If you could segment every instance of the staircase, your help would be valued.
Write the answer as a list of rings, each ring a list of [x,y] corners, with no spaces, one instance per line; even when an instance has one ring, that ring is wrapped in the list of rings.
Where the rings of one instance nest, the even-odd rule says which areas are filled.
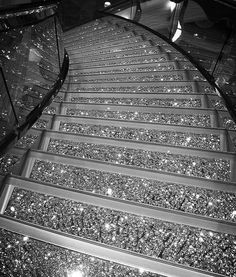
[[[2,183],[1,206],[1,239],[4,251],[0,255],[2,266],[2,276],[85,276],[149,276],[153,277],[168,276],[236,276],[236,239],[235,235],[236,207],[235,195],[236,173],[235,164],[236,128],[221,99],[204,78],[185,57],[164,41],[141,27],[112,16],[94,21],[64,33],[65,45],[70,57],[70,72],[62,90],[32,129],[1,161]]]

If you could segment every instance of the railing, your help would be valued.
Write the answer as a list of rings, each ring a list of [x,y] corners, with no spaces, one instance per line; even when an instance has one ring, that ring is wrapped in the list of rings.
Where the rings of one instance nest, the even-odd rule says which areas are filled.
[[[34,123],[39,118],[43,111],[51,102],[62,86],[68,71],[69,61],[68,56],[63,45],[61,27],[56,14],[58,2],[54,1],[45,1],[41,3],[24,4],[0,10],[0,82],[1,86],[0,97],[0,155],[2,154],[23,135]]]
[[[236,123],[236,21],[235,17],[236,11],[236,1],[230,0],[225,1],[221,0],[173,0],[171,1],[141,0],[134,2],[129,0],[130,6],[126,5],[121,10],[121,5],[115,5],[104,10],[103,12],[115,14],[147,27],[152,31],[166,40],[179,51],[189,58],[191,62],[195,65],[225,101],[225,104]],[[136,8],[136,13],[130,13],[131,7]]]

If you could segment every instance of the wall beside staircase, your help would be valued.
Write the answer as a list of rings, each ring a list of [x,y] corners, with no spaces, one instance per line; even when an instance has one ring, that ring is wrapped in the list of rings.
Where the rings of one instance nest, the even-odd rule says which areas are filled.
[[[63,88],[32,129],[1,161],[2,184],[1,205],[1,240],[5,250],[0,253],[3,276],[11,276],[12,271],[17,276],[71,276],[76,271],[78,276],[205,276],[236,276],[235,222],[236,218],[235,184],[236,180],[235,160],[236,128],[222,100],[198,71],[185,57],[161,39],[132,23],[111,16],[93,21],[64,33],[65,46],[70,56],[70,71]],[[8,264],[14,252],[15,262]]]

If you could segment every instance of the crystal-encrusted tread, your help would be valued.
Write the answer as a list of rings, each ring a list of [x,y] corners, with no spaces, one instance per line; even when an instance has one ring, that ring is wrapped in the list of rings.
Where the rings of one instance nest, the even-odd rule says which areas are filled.
[[[137,167],[143,169],[150,169],[154,170],[186,175],[187,176],[192,176],[215,180],[230,181],[230,161],[225,159],[213,158],[204,158],[196,156],[192,156],[179,154],[172,154],[170,152],[156,152],[139,149],[134,149],[123,147],[99,144],[71,141],[67,140],[53,139],[51,138],[48,146],[47,151],[52,153],[72,156],[81,158],[90,159],[117,164]]]
[[[30,178],[35,180],[58,185],[79,190],[83,190],[112,197],[164,208],[182,211],[223,220],[236,222],[236,195],[232,193],[217,191],[195,187],[173,183],[162,182],[157,180],[137,177],[116,173],[113,173],[85,168],[76,167],[76,166],[42,160],[36,160],[31,171]]]
[[[152,47],[153,48],[148,48],[137,50],[130,50],[125,52],[119,53],[120,52],[116,53],[108,54],[104,55],[81,58],[74,58],[71,60],[71,64],[78,62],[93,62],[102,60],[124,58],[133,57],[137,57],[149,55],[158,54],[160,53],[160,50]]]
[[[137,98],[136,97],[130,98],[119,98],[111,97],[113,98],[86,97],[74,97],[72,96],[69,100],[69,102],[76,103],[97,104],[105,104],[120,105],[141,106],[162,106],[167,107],[194,108],[200,108],[202,103],[201,104],[201,99],[193,98],[195,97],[187,98],[166,98],[168,97],[162,98],[154,98],[156,97],[148,98],[141,97]]]
[[[85,110],[73,108],[67,108],[66,115],[71,116],[88,117],[95,118],[110,119],[134,121],[146,122],[164,124],[172,124],[186,126],[211,127],[211,121],[209,115],[199,114],[181,114],[177,111],[174,113],[168,113],[160,112],[156,113],[132,111],[113,111],[109,110],[105,111],[99,110]]]
[[[139,83],[135,85],[131,84],[122,84],[124,85],[119,84],[119,86],[108,85],[106,86],[97,84],[95,85],[88,85],[86,84],[82,86],[80,85],[76,86],[73,91],[78,92],[95,92],[100,93],[98,92],[105,93],[103,92],[116,93],[166,93],[170,94],[174,93],[187,94],[194,93],[195,90],[193,82],[183,82],[173,83],[173,85],[170,81],[167,85],[167,83],[163,84],[139,84]],[[203,84],[198,83],[199,91],[200,89],[202,93],[215,94],[215,92],[207,83],[203,83]]]
[[[94,277],[109,277],[113,276],[118,277],[126,276],[133,277],[163,277],[165,276],[145,271],[141,267],[135,268],[119,264],[114,262],[77,252],[38,240],[32,238],[25,235],[14,233],[4,229],[0,229],[0,237],[2,248],[0,252],[0,259],[3,266],[1,269],[2,276],[12,276],[12,271],[19,277],[32,277],[32,273],[34,273],[38,276],[51,276],[64,277],[65,275],[74,276],[72,274],[79,276]]]
[[[125,45],[113,47],[103,49],[99,50],[96,50],[92,52],[86,53],[86,52],[82,54],[81,52],[77,52],[77,53],[73,51],[71,55],[72,60],[75,56],[76,58],[83,57],[97,55],[103,55],[125,51],[137,49],[141,49],[146,48],[151,46],[150,42],[148,41],[144,41],[140,43],[136,43],[132,45]]]
[[[162,144],[167,144],[177,146],[198,148],[208,150],[220,150],[220,136],[211,134],[201,134],[187,133],[172,131],[161,131],[153,129],[133,128],[127,127],[107,126],[101,125],[83,124],[70,122],[66,122],[60,121],[59,131],[66,132],[77,133],[75,134],[86,135],[104,137],[118,139],[123,139],[144,142],[148,142]]]
[[[13,217],[39,225],[58,230],[94,241],[124,249],[145,255],[154,258],[158,258],[214,272],[223,274],[227,276],[232,276],[231,273],[236,274],[236,269],[234,265],[234,261],[236,257],[235,243],[236,237],[232,235],[210,231],[203,229],[188,226],[131,214],[101,207],[73,201],[15,188],[5,213],[7,215]],[[227,248],[227,258],[225,252]]]

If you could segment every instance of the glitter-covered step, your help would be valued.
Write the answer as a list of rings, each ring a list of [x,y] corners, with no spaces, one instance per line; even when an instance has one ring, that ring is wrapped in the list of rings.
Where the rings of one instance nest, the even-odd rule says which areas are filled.
[[[68,52],[72,51],[78,48],[77,47],[77,46],[81,48],[88,47],[94,47],[98,44],[99,46],[101,43],[102,47],[103,48],[106,43],[111,43],[121,41],[124,39],[128,39],[137,37],[136,36],[135,33],[131,31],[126,31],[128,32],[123,32],[123,33],[112,36],[100,38],[95,38],[91,37],[90,39],[85,40],[72,43],[67,45]],[[125,43],[126,45],[126,42]]]
[[[192,226],[168,221],[158,218],[159,216],[152,217],[143,210],[143,214],[141,215],[129,210],[129,206],[124,209],[125,204],[110,207],[103,197],[100,201],[88,197],[83,194],[79,197],[80,194],[68,193],[65,200],[65,190],[56,189],[48,195],[48,189],[46,194],[38,191],[41,189],[37,186],[37,192],[30,190],[18,188],[14,189],[8,205],[5,210],[4,214],[12,218],[35,224],[51,230],[60,231],[65,234],[72,235],[81,239],[87,240],[105,248],[114,247],[113,249],[119,251],[123,249],[126,254],[128,249],[132,253],[142,254],[158,261],[165,260],[169,261],[176,265],[180,264],[193,268],[191,270],[198,269],[230,276],[228,272],[235,272],[235,268],[232,261],[235,259],[235,246],[234,248],[235,235],[221,232],[221,225],[217,231]],[[230,260],[225,258],[225,248],[227,248],[230,256]],[[197,258],[197,263],[192,263],[192,257],[190,260],[189,256]],[[216,264],[219,259],[222,261],[221,266]],[[204,251],[207,251],[209,259],[204,255]]]
[[[149,106],[184,107],[196,107],[194,108],[206,107],[205,103],[206,99],[205,93],[201,95],[195,94],[175,94],[177,95],[169,94],[171,95],[163,94],[158,94],[155,96],[152,94],[144,94],[146,95],[140,94],[112,94],[108,93],[104,94],[100,93],[101,94],[91,93],[67,93],[66,97],[65,102],[92,104],[111,105],[117,105],[140,106]]]
[[[68,38],[64,41],[65,46],[71,44],[71,43],[75,43],[79,41],[86,41],[91,39],[92,38],[98,38],[109,37],[111,34],[111,36],[118,35],[127,31],[126,28],[119,27],[115,25],[113,25],[106,28],[100,29],[94,32],[86,32],[86,33]]]
[[[95,136],[102,137],[135,141],[146,143],[164,144],[192,148],[196,148],[208,150],[214,150],[218,151],[221,150],[226,151],[227,149],[226,133],[222,130],[214,129],[208,129],[192,128],[179,126],[173,131],[173,126],[150,124],[145,124],[129,122],[119,122],[110,120],[108,121],[79,118],[56,116],[54,119],[53,130],[69,133],[73,133],[81,135]]]
[[[95,165],[94,162],[85,162],[85,164],[72,158],[71,159],[59,158],[56,162],[50,154],[44,155],[37,152],[29,156],[27,162],[30,166],[29,171],[22,173],[31,179],[40,182],[44,182],[81,191],[88,191],[97,194],[139,203],[161,208],[169,209],[192,214],[204,216],[231,222],[235,222],[236,218],[235,214],[236,206],[235,198],[236,196],[236,188],[231,184],[227,184],[223,190],[207,179],[207,183],[199,180],[194,185],[194,178],[185,179],[185,183],[179,183],[172,176],[172,180],[168,182],[167,180],[163,181],[157,174],[154,179],[154,174],[145,178],[144,172],[125,172],[123,168],[118,168],[111,165],[104,169],[100,164]]]
[[[67,90],[70,92],[91,93],[89,92],[96,93],[114,93],[114,95],[117,93],[125,93],[123,94],[132,93],[143,93],[144,95],[147,93],[152,93],[156,95],[159,93],[176,94],[186,94],[199,93],[216,94],[215,90],[206,82],[198,81],[182,81],[168,82],[162,81],[160,82],[146,82],[138,83],[140,82],[124,83],[112,83],[100,84],[102,83],[91,84],[85,83],[81,84],[77,84],[73,90]]]
[[[109,36],[108,36],[105,34],[102,35],[97,37],[94,36],[88,37],[85,38],[80,40],[79,38],[73,42],[69,43],[66,43],[65,41],[65,47],[69,46],[69,49],[68,49],[70,52],[70,48],[75,46],[78,44],[82,45],[86,45],[88,46],[89,44],[102,43],[109,42],[120,39],[126,38],[130,38],[135,36],[135,33],[131,31],[127,31],[123,29],[120,29],[115,32],[111,32]]]
[[[63,36],[65,41],[67,41],[71,39],[75,38],[75,36],[78,36],[85,35],[99,31],[104,30],[113,26],[117,26],[117,24],[111,25],[110,23],[106,22],[98,21],[96,25],[87,26],[86,28],[81,28],[82,26],[76,27],[69,31],[65,32]],[[83,26],[85,27],[85,25]]]
[[[89,68],[83,68],[83,65],[81,65],[81,68],[76,70],[76,69],[72,70],[69,72],[70,76],[85,76],[90,75],[111,74],[129,73],[138,72],[149,72],[162,71],[181,70],[187,69],[192,70],[196,70],[193,65],[192,66],[189,62],[181,61],[168,61],[170,62],[149,63],[148,65],[144,64],[136,65],[121,65],[105,67],[99,67],[95,69]]]
[[[217,275],[198,269],[192,269],[180,264],[177,266],[170,261],[163,261],[159,259],[150,259],[140,254],[133,255],[127,251],[116,249],[112,247],[91,243],[83,239],[76,238],[72,235],[63,236],[60,232],[42,227],[39,228],[34,225],[29,223],[25,224],[15,219],[9,218],[5,216],[0,216],[1,220],[1,226],[0,235],[3,246],[2,255],[2,262],[7,264],[2,271],[4,273],[11,273],[14,268],[14,273],[25,274],[35,272],[39,274],[47,274],[47,276],[56,276],[61,277],[68,273],[71,276],[85,272],[88,277],[98,277],[102,276],[106,277],[115,276],[156,277],[162,277],[171,276],[173,270],[177,276],[186,277],[190,275],[194,277],[212,277]],[[12,256],[16,257],[17,262],[10,265],[6,262],[12,258]],[[33,259],[23,259],[29,256]],[[40,262],[41,267],[37,267]],[[223,275],[217,274],[218,277]]]
[[[65,133],[60,133],[60,138],[58,138],[59,132],[45,132],[41,141],[40,150],[47,151],[56,154],[78,157],[84,159],[88,159],[131,167],[139,168],[141,170],[152,170],[160,172],[169,172],[174,174],[188,176],[198,177],[215,180],[228,181],[235,181],[235,173],[234,169],[235,163],[235,154],[227,152],[207,151],[196,149],[186,148],[168,145],[145,144],[126,140],[126,141],[121,140],[87,136],[83,136]]]
[[[194,80],[207,81],[197,70],[192,71],[188,70],[189,71],[183,70],[173,70],[171,71],[158,71],[150,72],[121,73],[116,75],[112,74],[91,75],[87,76],[86,75],[80,76],[71,76],[70,81],[70,85],[69,90],[73,90],[75,85],[79,84],[88,83],[102,83],[111,82],[109,83],[116,82],[140,82],[138,83],[146,82],[150,82],[159,83],[169,81],[167,82],[184,81],[196,81]]]
[[[62,98],[60,98],[61,100],[57,99],[54,101],[61,102],[63,98],[65,102],[80,103],[94,104],[109,105],[114,105],[147,106],[157,106],[176,107],[189,108],[193,107],[198,108],[214,108],[218,110],[226,110],[223,100],[219,96],[210,94],[202,94],[198,93],[194,94],[171,94],[169,95],[160,93],[156,95],[145,93],[145,96],[141,93],[131,94],[122,94],[116,93],[115,95],[110,93],[99,93],[99,95],[95,93],[79,93],[79,95],[76,93],[70,93],[69,91],[66,95],[60,94]]]
[[[135,37],[126,38],[119,40],[114,39],[113,41],[109,42],[101,43],[98,45],[99,44],[88,43],[88,45],[83,43],[78,45],[79,46],[71,47],[67,50],[72,53],[81,53],[82,50],[85,53],[99,50],[100,48],[101,50],[103,49],[119,47],[123,45],[127,45],[137,43],[144,41],[144,38],[141,36],[133,36]]]
[[[141,56],[142,57],[136,56],[138,57],[125,58],[113,59],[105,60],[90,62],[86,62],[80,63],[82,62],[72,63],[70,65],[70,69],[73,70],[77,70],[87,68],[92,69],[98,67],[106,67],[119,66],[126,65],[126,66],[130,65],[143,64],[147,65],[153,63],[166,62],[170,60],[175,60],[175,57],[171,57],[166,53],[161,53],[157,55],[153,55]]]
[[[61,108],[61,114],[70,116],[83,117],[94,118],[119,120],[124,121],[129,121],[146,122],[164,124],[181,125],[185,126],[206,127],[215,127],[219,124],[217,120],[217,113],[215,110],[205,109],[195,109],[168,107],[153,107],[139,106],[113,105],[105,106],[85,104],[69,103],[62,103]]]
[[[93,277],[127,276],[144,277],[164,277],[166,276],[150,272],[147,268],[147,262],[139,256],[132,259],[132,256],[119,253],[112,255],[112,251],[105,250],[103,256],[101,250],[98,256],[101,258],[96,257],[88,246],[85,252],[83,247],[83,243],[79,242],[72,238],[65,240],[65,238],[57,233],[33,227],[14,221],[15,226],[9,218],[1,217],[2,226],[5,225],[0,230],[0,235],[2,246],[1,261],[5,266],[1,271],[3,275],[10,276],[12,271],[19,276],[28,276],[34,272],[40,275],[63,277],[66,274],[77,274],[81,272],[85,272],[86,276]],[[9,264],[8,262],[14,256],[17,262]],[[163,270],[163,266],[159,266],[159,272]],[[24,257],[30,257],[33,259],[24,259]],[[139,266],[145,264],[145,269]],[[64,243],[71,241],[71,245]],[[120,263],[117,262],[118,256]],[[37,267],[39,263],[41,266]]]
[[[176,146],[189,147],[204,149],[226,151],[233,152],[236,144],[236,132],[232,131],[228,134],[224,129],[214,128],[204,128],[176,125],[173,131],[173,125],[163,124],[165,125],[150,122],[142,123],[133,121],[102,120],[104,119],[93,119],[85,117],[55,116],[52,113],[47,115],[49,116],[44,115],[44,119],[39,120],[33,127],[35,128],[28,132],[26,136],[22,137],[16,146],[27,148],[31,147],[35,141],[41,134],[41,130],[48,128],[52,128],[52,130],[65,132],[71,132],[86,135],[106,137],[121,139],[127,139],[147,143],[168,144]]]
[[[125,51],[140,49],[144,49],[152,46],[151,42],[149,41],[142,41],[140,42],[136,42],[132,44],[123,45],[119,46],[111,47],[103,49],[99,49],[88,52],[80,51],[82,50],[76,51],[70,51],[70,57],[72,60],[72,62],[74,58],[81,58],[89,56],[102,55],[104,55],[112,53],[117,53]]]
[[[157,55],[160,53],[164,53],[157,47],[146,47],[146,48],[126,50],[119,52],[116,53],[102,54],[98,56],[72,57],[70,60],[70,64],[72,64],[80,62],[80,63],[85,62],[93,62],[105,60],[110,59],[127,58],[132,57],[136,57],[152,55]]]

